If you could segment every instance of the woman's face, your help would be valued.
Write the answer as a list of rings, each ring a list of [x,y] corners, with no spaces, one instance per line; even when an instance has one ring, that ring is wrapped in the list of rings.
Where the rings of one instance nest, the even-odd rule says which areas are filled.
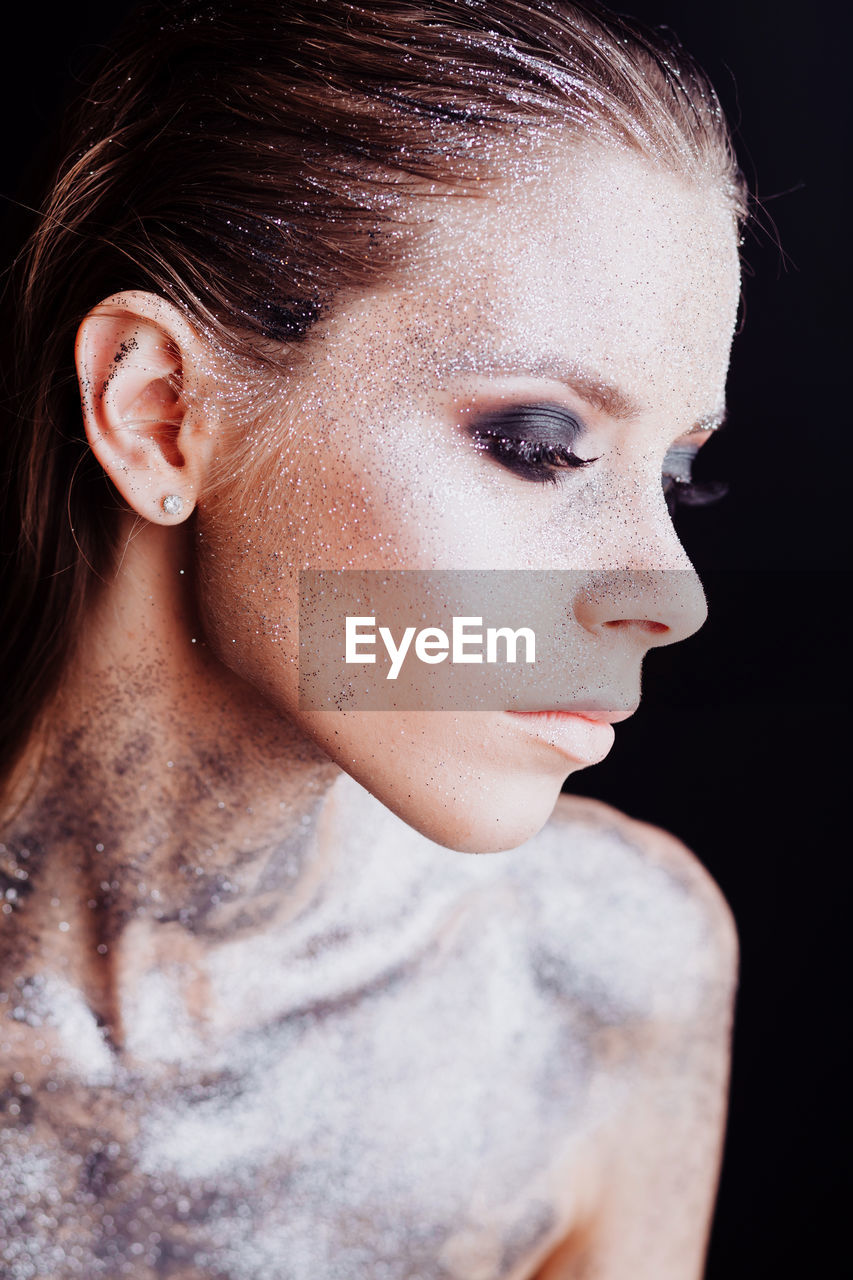
[[[671,525],[662,486],[674,444],[697,448],[723,413],[724,387],[739,290],[736,231],[730,208],[716,186],[678,178],[630,151],[549,139],[505,160],[504,176],[481,198],[431,196],[422,203],[419,249],[391,283],[340,307],[305,350],[298,370],[276,394],[252,438],[249,471],[198,507],[200,599],[209,642],[222,661],[257,687],[340,765],[413,827],[453,848],[480,851],[514,847],[542,828],[569,773],[606,755],[614,733],[607,722],[631,712],[639,697],[641,661],[648,648],[685,638],[705,620],[704,595]],[[554,586],[572,654],[558,718],[524,716],[505,711],[309,711],[298,706],[298,570],[307,569],[555,570]],[[594,461],[581,468],[559,464],[572,455]]]

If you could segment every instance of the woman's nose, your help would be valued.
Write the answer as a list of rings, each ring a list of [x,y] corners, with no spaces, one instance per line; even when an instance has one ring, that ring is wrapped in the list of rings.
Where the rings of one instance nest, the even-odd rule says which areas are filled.
[[[699,577],[687,562],[683,568],[640,569],[631,568],[591,571],[575,597],[574,611],[577,621],[589,631],[600,633],[620,630],[636,638],[638,645],[646,649],[673,643],[685,639],[700,629],[707,617],[707,603]]]
[[[590,632],[631,635],[643,649],[674,643],[690,636],[700,629],[707,617],[707,604],[702,585],[676,533],[657,472],[650,468],[648,474],[623,475],[608,494],[597,529],[598,563],[591,562],[575,597],[574,612],[576,620]]]

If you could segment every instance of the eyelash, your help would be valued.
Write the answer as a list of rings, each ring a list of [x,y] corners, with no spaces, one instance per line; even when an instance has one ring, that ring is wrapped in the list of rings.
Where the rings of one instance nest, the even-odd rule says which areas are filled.
[[[537,483],[557,484],[560,470],[580,469],[594,462],[596,458],[582,458],[575,454],[573,447],[577,438],[583,434],[584,428],[576,419],[557,406],[515,406],[500,411],[475,425],[472,430],[476,446],[523,479]],[[553,437],[560,434],[565,437],[562,441]]]
[[[541,484],[556,484],[561,478],[561,471],[581,469],[595,462],[597,458],[583,458],[574,453],[573,445],[585,430],[576,419],[556,405],[514,407],[501,411],[472,428],[475,445],[522,479]],[[718,481],[694,482],[691,477],[692,466],[699,449],[688,446],[673,446],[665,456],[662,483],[667,507],[672,515],[681,506],[707,505],[724,497],[729,486]],[[529,438],[531,433],[553,434],[555,427],[569,437],[568,441]],[[513,429],[520,434],[507,435],[508,429]],[[525,426],[529,434],[520,433]],[[668,460],[672,470],[666,470]]]
[[[725,482],[713,481],[696,482],[692,480],[692,466],[698,453],[698,447],[684,446],[673,446],[668,452],[664,460],[663,483],[663,490],[669,512],[672,516],[680,507],[693,506],[705,506],[720,500],[728,491],[728,486]],[[670,471],[666,470],[667,459],[670,464]]]

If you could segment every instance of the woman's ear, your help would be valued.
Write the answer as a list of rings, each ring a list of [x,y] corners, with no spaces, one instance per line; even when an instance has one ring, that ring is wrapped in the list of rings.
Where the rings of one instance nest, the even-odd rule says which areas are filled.
[[[166,301],[145,292],[131,291],[106,298],[85,317],[78,330],[75,353],[85,428],[90,446],[112,482],[133,509],[148,520],[164,524],[177,524],[192,513],[210,457],[210,434],[188,389],[198,386],[205,347],[179,311]]]

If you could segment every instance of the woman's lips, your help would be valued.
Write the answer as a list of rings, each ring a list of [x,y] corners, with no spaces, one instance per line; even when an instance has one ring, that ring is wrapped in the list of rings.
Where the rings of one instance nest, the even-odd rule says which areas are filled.
[[[615,739],[613,723],[627,719],[636,708],[625,709],[585,706],[579,708],[533,711],[507,711],[506,714],[514,718],[527,734],[556,749],[569,759],[584,767],[601,762],[609,752]]]

